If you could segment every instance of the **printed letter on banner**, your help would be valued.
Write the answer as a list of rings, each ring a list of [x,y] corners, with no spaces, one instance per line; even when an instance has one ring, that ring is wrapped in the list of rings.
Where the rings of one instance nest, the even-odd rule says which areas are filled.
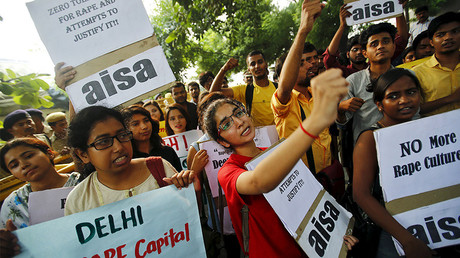
[[[189,147],[192,143],[197,141],[203,134],[200,130],[191,130],[183,133],[173,135],[162,138],[165,145],[172,147],[175,151],[181,162],[183,170],[187,170],[187,165],[186,161],[188,153],[188,149]]]
[[[385,205],[387,209],[402,226],[415,236],[424,241],[431,249],[460,244],[460,223],[458,219],[460,212],[460,119],[460,109],[373,131],[376,141],[381,185],[384,193]],[[403,255],[401,246],[396,241],[398,250]]]
[[[62,62],[75,67],[92,59],[153,35],[153,29],[141,0],[105,0],[101,1],[93,0],[36,0],[26,4],[40,36],[49,53],[54,64]]]
[[[346,22],[348,26],[379,20],[398,16],[403,13],[403,9],[401,4],[399,4],[398,0],[361,0],[357,1],[349,0],[344,1],[349,6],[353,6],[348,10],[352,15],[346,18]]]
[[[193,186],[179,190],[174,186],[168,186],[83,212],[75,214],[14,231],[18,238],[18,242],[21,247],[21,253],[18,257],[151,257],[155,256],[164,257],[206,257],[203,239],[195,194]]]
[[[347,250],[343,242],[343,236],[351,233],[354,221],[351,214],[338,204],[332,196],[326,192],[300,159],[292,170],[276,188],[270,192],[264,195],[284,225],[286,229],[295,239],[306,254],[310,257],[346,257]],[[271,153],[278,145],[278,143],[262,153],[245,165],[250,170],[254,170],[257,164]]]

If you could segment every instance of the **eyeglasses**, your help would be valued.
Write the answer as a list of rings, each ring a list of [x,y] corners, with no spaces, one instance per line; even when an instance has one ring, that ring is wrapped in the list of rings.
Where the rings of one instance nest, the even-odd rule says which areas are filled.
[[[92,143],[87,146],[88,148],[93,147],[97,150],[103,150],[108,148],[112,146],[115,138],[121,143],[122,142],[126,142],[131,141],[133,136],[132,133],[133,132],[123,132],[111,137],[102,138]]]
[[[237,108],[233,113],[233,114],[228,117],[224,118],[221,122],[218,128],[218,134],[221,135],[219,134],[223,131],[225,131],[231,128],[234,122],[233,118],[232,117],[240,118],[247,114],[244,108]]]

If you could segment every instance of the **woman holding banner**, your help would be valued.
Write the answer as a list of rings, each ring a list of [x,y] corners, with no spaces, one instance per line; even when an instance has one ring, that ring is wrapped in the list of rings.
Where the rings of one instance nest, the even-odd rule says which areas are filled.
[[[253,257],[305,257],[305,254],[284,227],[282,223],[262,194],[271,191],[280,183],[310,146],[321,131],[332,123],[337,116],[337,104],[347,93],[347,83],[338,69],[331,69],[314,78],[311,82],[315,104],[310,116],[300,124],[299,128],[252,171],[247,170],[244,165],[264,150],[257,148],[253,140],[255,136],[255,128],[252,120],[241,103],[230,99],[217,100],[208,107],[204,119],[204,125],[207,133],[224,147],[232,148],[234,152],[220,170],[218,176],[219,181],[225,193],[233,225],[240,244],[245,250],[246,255]],[[240,211],[245,204],[249,207],[248,224],[250,235],[247,244],[243,241],[243,219]],[[345,242],[349,249],[357,242],[356,238],[346,235]]]
[[[127,129],[132,132],[133,136],[132,145],[133,143],[133,158],[145,158],[151,156],[160,156],[172,164],[177,171],[181,171],[182,167],[179,158],[173,148],[162,144],[162,138],[158,135],[159,127],[158,122],[154,121],[146,109],[138,106],[130,106],[121,110]]]
[[[114,202],[170,184],[174,184],[179,188],[188,186],[195,178],[195,173],[189,170],[178,173],[170,163],[160,158],[153,157],[137,159],[132,159],[133,151],[131,143],[132,135],[125,126],[122,115],[116,110],[100,106],[91,106],[80,111],[74,118],[69,127],[69,145],[75,149],[76,156],[87,166],[93,167],[93,172],[71,191],[67,199],[65,207],[65,214],[67,215],[91,209]]]
[[[431,257],[430,250],[424,242],[416,238],[396,221],[385,208],[382,204],[383,200],[382,192],[378,179],[379,168],[377,161],[376,145],[373,133],[376,129],[387,127],[412,120],[414,116],[419,110],[421,98],[421,89],[419,81],[409,70],[398,68],[388,71],[380,76],[373,86],[373,98],[378,108],[383,114],[383,118],[368,130],[362,132],[358,139],[354,149],[353,158],[354,167],[353,180],[353,198],[369,217],[374,222],[383,229],[379,237],[376,257],[399,257],[392,240],[391,236],[398,240],[401,244],[407,257]]]

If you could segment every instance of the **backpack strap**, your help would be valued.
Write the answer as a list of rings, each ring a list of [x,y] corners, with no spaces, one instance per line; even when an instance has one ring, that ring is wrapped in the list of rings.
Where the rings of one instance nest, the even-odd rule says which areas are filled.
[[[168,185],[167,183],[163,181],[163,178],[166,177],[163,162],[161,157],[156,157],[152,156],[147,158],[146,159],[146,164],[152,175],[155,179],[160,187],[160,188]]]
[[[245,97],[246,109],[248,114],[251,114],[252,102],[253,101],[254,87],[253,83],[252,82],[247,85],[245,93]]]
[[[311,147],[307,150],[306,154],[307,156],[307,160],[308,166],[311,172],[312,172],[315,176],[316,172],[315,166],[313,153],[312,151],[312,147]],[[306,115],[301,105],[300,101],[298,101],[299,107],[301,114],[302,121],[301,122],[306,119]]]
[[[245,93],[245,95],[246,109],[248,114],[251,114],[252,104],[254,92],[254,85],[251,81],[251,83],[247,85]],[[274,82],[271,83],[273,83],[275,88],[277,89],[278,87],[278,83]]]

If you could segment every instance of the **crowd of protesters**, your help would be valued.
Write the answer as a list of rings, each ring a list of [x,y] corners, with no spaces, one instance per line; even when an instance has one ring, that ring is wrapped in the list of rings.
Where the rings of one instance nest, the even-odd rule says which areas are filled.
[[[21,252],[11,231],[29,226],[28,196],[31,192],[67,186],[75,186],[66,200],[65,215],[81,212],[171,184],[179,188],[194,184],[200,206],[202,173],[209,156],[194,143],[190,146],[187,161],[188,170],[184,170],[174,149],[164,144],[161,138],[193,130],[202,130],[204,134],[199,141],[212,139],[234,152],[218,173],[218,180],[224,191],[235,233],[225,241],[230,256],[248,255],[252,257],[306,257],[263,196],[277,186],[300,158],[314,174],[334,165],[342,166],[349,178],[349,196],[360,212],[352,214],[373,226],[374,232],[361,231],[343,237],[351,257],[399,257],[391,237],[399,241],[407,257],[460,257],[459,246],[433,250],[398,223],[383,206],[383,195],[378,180],[379,171],[373,131],[423,117],[431,116],[460,108],[460,12],[449,12],[430,18],[427,6],[416,8],[417,23],[409,30],[404,15],[396,17],[396,26],[386,22],[372,24],[359,35],[349,36],[344,53],[339,52],[339,45],[347,29],[346,18],[352,16],[346,3],[340,9],[340,25],[326,50],[320,51],[306,39],[324,5],[317,1],[305,1],[302,6],[300,26],[289,51],[279,57],[275,65],[275,81],[270,80],[268,65],[262,50],[254,50],[248,54],[245,61],[247,69],[240,85],[228,87],[226,74],[239,65],[239,60],[230,57],[215,76],[210,71],[199,74],[199,82],[175,82],[170,91],[174,103],[150,99],[120,110],[97,106],[88,107],[74,114],[71,107],[70,118],[60,111],[44,117],[42,111],[31,109],[13,111],[4,118],[0,136],[7,142],[0,152],[0,167],[27,184],[9,195],[3,202],[0,217],[2,258]],[[280,138],[287,139],[252,171],[245,169],[244,164],[262,152],[254,143],[255,127],[275,125]],[[75,75],[76,70],[59,63],[56,67],[56,84],[63,89]],[[74,161],[74,170],[70,173],[58,173],[55,167],[58,155],[66,162]],[[249,240],[245,243],[241,210],[246,205],[249,211]],[[157,179],[152,174],[160,166],[167,178]]]

